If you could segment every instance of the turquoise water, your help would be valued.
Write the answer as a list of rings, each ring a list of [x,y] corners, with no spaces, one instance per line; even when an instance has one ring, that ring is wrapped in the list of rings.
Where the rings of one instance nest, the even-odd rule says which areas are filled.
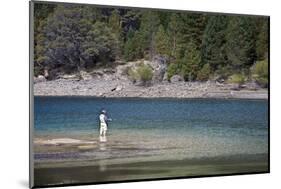
[[[34,109],[35,121],[35,137],[47,136],[72,137],[80,138],[85,137],[96,139],[98,138],[98,116],[101,109],[106,109],[109,117],[113,120],[109,125],[109,131],[107,139],[127,145],[136,147],[143,150],[112,151],[106,154],[104,151],[94,151],[95,157],[91,156],[91,152],[84,153],[84,156],[95,158],[120,158],[124,156],[137,157],[150,155],[156,157],[165,155],[166,159],[173,158],[204,157],[224,155],[243,154],[259,154],[268,152],[268,100],[235,100],[201,99],[151,99],[129,98],[105,98],[83,97],[35,97]],[[143,148],[155,150],[149,151]]]

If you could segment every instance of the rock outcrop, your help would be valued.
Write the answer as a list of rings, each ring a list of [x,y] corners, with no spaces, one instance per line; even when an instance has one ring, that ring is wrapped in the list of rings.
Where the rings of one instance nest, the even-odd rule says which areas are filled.
[[[153,77],[152,79],[154,83],[157,82],[162,82],[167,69],[167,61],[165,57],[157,56],[156,56],[151,63],[151,65],[154,71],[153,72]]]
[[[34,77],[34,83],[44,82],[47,81],[45,77],[42,75],[37,76],[39,77]]]
[[[175,83],[179,82],[184,81],[183,77],[179,75],[175,75],[171,77],[170,80],[171,83]]]

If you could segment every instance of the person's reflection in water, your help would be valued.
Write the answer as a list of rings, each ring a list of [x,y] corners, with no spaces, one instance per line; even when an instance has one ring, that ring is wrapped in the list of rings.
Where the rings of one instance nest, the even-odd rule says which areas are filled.
[[[102,160],[98,162],[99,167],[99,171],[103,172],[107,170],[107,166],[105,161]]]
[[[100,150],[103,151],[107,150],[106,143],[107,141],[106,136],[100,136],[99,139],[100,140],[99,147]],[[105,163],[104,161],[100,161],[98,162],[99,168],[99,170],[102,172],[106,171],[107,168]]]
[[[99,144],[99,148],[101,151],[105,151],[107,149],[106,146],[107,139],[106,136],[101,136],[99,137],[100,143]]]
[[[101,143],[106,143],[107,141],[107,140],[106,136],[100,136],[99,139]]]

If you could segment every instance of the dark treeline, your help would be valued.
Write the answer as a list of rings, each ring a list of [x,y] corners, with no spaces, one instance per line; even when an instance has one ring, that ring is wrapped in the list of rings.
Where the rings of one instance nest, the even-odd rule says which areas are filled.
[[[176,74],[180,75],[187,81],[199,80],[204,81],[216,77],[225,79],[230,78],[234,80],[254,79],[262,84],[267,86],[268,52],[268,18],[256,16],[242,16],[220,15],[201,13],[160,11],[138,9],[104,8],[81,5],[59,5],[35,3],[35,75],[43,74],[44,69],[53,70],[61,69],[65,72],[71,72],[94,67],[98,65],[107,65],[120,60],[131,61],[141,59],[152,59],[155,55],[165,57],[169,65],[167,70],[169,78]]]

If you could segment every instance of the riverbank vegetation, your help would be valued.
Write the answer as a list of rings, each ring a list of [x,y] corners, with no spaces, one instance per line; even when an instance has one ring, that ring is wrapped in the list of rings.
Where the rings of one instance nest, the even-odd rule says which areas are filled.
[[[168,80],[175,75],[179,75],[186,81],[205,81],[212,79],[242,84],[247,81],[254,81],[264,87],[268,87],[268,17],[256,16],[213,14],[190,12],[181,12],[143,9],[109,8],[81,5],[59,5],[43,3],[35,3],[35,14],[34,66],[35,76],[44,75],[50,80],[55,78],[60,73],[71,73],[94,68],[98,66],[110,66],[120,62],[134,61],[140,59],[151,60],[156,56],[162,56],[167,62],[167,74]],[[141,77],[145,83],[152,79],[151,69],[143,64],[135,73],[131,70],[131,77]]]

